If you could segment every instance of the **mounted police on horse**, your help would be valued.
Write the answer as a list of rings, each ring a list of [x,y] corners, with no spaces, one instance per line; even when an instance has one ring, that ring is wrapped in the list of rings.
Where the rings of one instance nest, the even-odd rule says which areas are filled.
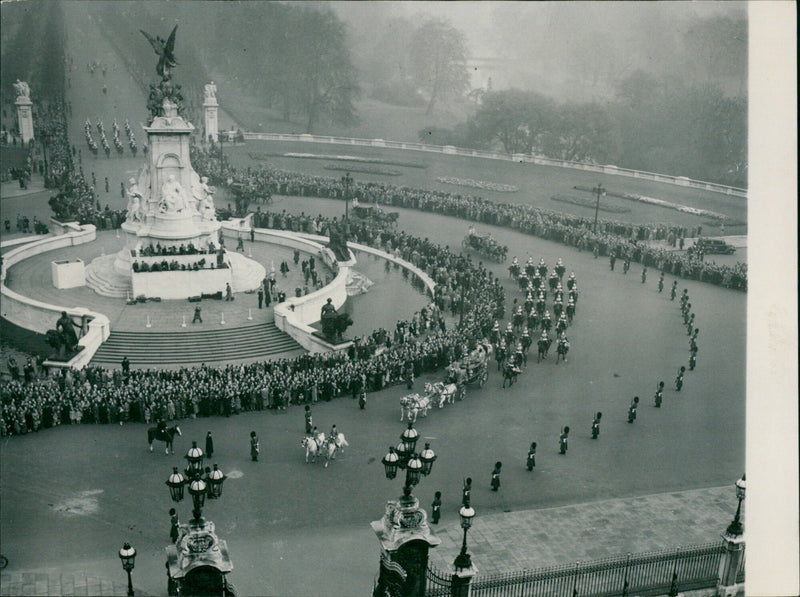
[[[160,423],[158,427],[152,427],[148,428],[148,435],[149,451],[153,452],[153,442],[157,440],[166,442],[165,454],[174,453],[173,443],[175,435],[181,436],[181,431],[178,425],[167,428],[165,423]]]

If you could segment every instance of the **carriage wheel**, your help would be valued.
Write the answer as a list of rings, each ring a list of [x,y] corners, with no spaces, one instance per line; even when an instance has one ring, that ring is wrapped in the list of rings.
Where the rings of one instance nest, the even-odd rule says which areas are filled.
[[[486,382],[488,378],[488,372],[484,371],[479,380],[479,387],[483,388],[483,386]]]

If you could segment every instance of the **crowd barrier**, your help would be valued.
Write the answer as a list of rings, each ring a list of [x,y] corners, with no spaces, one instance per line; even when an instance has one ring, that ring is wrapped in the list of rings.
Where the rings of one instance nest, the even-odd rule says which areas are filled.
[[[387,141],[382,139],[367,139],[301,134],[257,133],[244,133],[245,140],[284,141],[294,141],[369,147],[376,147],[427,152],[516,162],[576,169],[592,172],[635,178],[720,193],[743,198],[747,198],[747,189],[734,187],[703,181],[694,180],[684,176],[675,176],[622,168],[612,165],[603,165],[575,162],[525,154],[508,154],[461,148],[450,145],[442,146],[410,142]]]

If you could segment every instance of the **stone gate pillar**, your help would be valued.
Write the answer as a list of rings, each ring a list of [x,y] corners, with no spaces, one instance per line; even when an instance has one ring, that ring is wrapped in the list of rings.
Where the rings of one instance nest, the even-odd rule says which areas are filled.
[[[383,519],[370,523],[381,544],[381,554],[379,578],[373,593],[377,597],[424,597],[425,593],[429,549],[440,544],[441,540],[432,533],[427,522],[427,514],[419,505],[418,498],[407,494],[396,501],[388,501]]]
[[[216,143],[219,137],[218,132],[218,103],[215,95],[216,91],[216,86],[213,81],[205,86],[204,112],[205,136],[204,142],[211,139]]]
[[[737,578],[740,568],[743,564],[745,549],[745,540],[743,535],[734,536],[727,533],[723,536],[725,550],[720,560],[719,577],[717,588],[717,597],[731,597],[742,596],[745,594],[744,583],[737,582]]]
[[[17,95],[15,103],[17,110],[18,127],[23,144],[27,145],[29,141],[34,138],[34,131],[32,113],[32,102],[29,95],[29,87],[27,83],[18,80],[14,85]]]

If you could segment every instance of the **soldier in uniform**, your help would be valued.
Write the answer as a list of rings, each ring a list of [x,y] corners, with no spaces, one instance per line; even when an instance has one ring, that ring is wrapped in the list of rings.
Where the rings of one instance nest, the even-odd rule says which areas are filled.
[[[658,283],[658,291],[660,294],[663,290],[664,286],[664,275],[662,271]]]
[[[682,366],[681,366],[675,381],[676,391],[680,392],[683,386],[683,380],[686,367]]]
[[[628,410],[628,423],[633,423],[636,419],[637,410],[639,401],[639,396],[634,397]]]
[[[562,431],[559,437],[559,442],[560,454],[566,454],[568,447],[568,438],[570,427],[566,426],[562,428]]]
[[[655,403],[655,407],[660,408],[662,403],[663,395],[664,382],[660,381],[657,388],[654,398]]]
[[[600,429],[600,421],[602,416],[602,412],[597,412],[592,423],[591,428],[591,435],[592,439],[596,439],[599,435]]]
[[[491,487],[492,491],[498,491],[500,486],[500,476],[502,464],[499,460],[495,465],[491,475]]]
[[[532,471],[535,466],[535,459],[537,444],[536,442],[532,442],[527,455],[526,461],[526,465],[528,472]]]
[[[646,283],[647,273],[647,268],[645,265],[642,270],[641,277],[641,282],[642,284]]]
[[[440,518],[442,501],[441,500],[441,491],[435,491],[435,497],[431,505],[432,520],[432,524],[438,524]]]
[[[672,285],[670,293],[670,300],[674,302],[677,292],[677,284],[678,284],[677,280],[675,280]]]
[[[255,431],[251,431],[250,438],[250,452],[252,461],[258,461],[258,457],[260,450],[259,442],[257,435]]]
[[[313,427],[312,414],[310,406],[306,405],[304,410],[305,426],[305,433],[309,435],[312,431]]]

